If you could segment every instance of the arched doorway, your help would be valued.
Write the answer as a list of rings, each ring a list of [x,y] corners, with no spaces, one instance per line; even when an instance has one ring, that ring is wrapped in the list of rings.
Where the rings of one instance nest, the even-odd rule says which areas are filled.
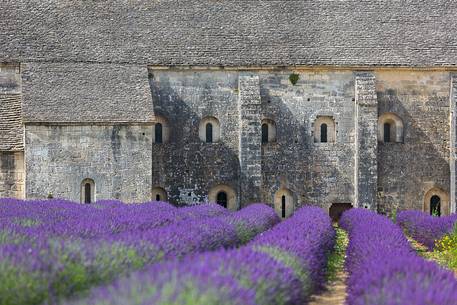
[[[275,194],[274,198],[274,202],[275,210],[278,216],[284,219],[289,217],[293,214],[295,203],[294,197],[292,192],[289,189],[283,188],[279,190]]]
[[[227,208],[228,202],[227,192],[222,191],[217,194],[217,198],[216,200],[217,204],[218,204],[224,207],[225,208]]]
[[[450,210],[449,197],[447,192],[440,188],[434,187],[425,193],[424,200],[423,211],[431,215],[439,216],[446,215],[450,215]]]
[[[330,218],[331,218],[333,222],[338,222],[344,212],[352,208],[352,204],[350,203],[333,203],[330,207],[329,212]]]
[[[154,187],[152,190],[152,200],[156,201],[160,201],[165,202],[168,200],[167,195],[167,193],[164,188],[160,187]]]
[[[88,204],[95,202],[95,184],[94,180],[87,178],[81,182],[81,203]]]

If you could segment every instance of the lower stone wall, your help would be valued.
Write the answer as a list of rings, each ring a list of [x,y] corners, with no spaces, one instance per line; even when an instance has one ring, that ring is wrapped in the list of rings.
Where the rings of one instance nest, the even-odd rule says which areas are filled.
[[[95,185],[95,199],[117,199],[127,202],[141,202],[151,200],[151,151],[152,127],[145,125],[110,125],[72,126],[26,125],[25,132],[26,147],[25,156],[27,166],[26,195],[28,199],[53,197],[69,199],[77,202],[81,201],[82,180],[91,179]]]
[[[14,152],[4,152],[0,152],[0,198],[24,198],[24,183],[25,179],[24,170],[24,154],[22,151]]]

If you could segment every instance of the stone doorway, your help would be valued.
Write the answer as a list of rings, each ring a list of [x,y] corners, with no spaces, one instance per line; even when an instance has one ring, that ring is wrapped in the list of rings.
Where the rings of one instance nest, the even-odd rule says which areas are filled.
[[[330,208],[329,210],[329,214],[333,222],[338,222],[342,215],[344,211],[351,209],[353,207],[351,203],[333,203]]]

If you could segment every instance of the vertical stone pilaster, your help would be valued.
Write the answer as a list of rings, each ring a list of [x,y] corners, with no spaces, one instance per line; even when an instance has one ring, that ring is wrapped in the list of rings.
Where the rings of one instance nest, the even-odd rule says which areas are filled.
[[[240,205],[242,207],[249,203],[260,201],[261,175],[261,109],[260,86],[259,77],[256,75],[242,73],[239,77],[239,106],[240,124],[239,149],[240,171]]]
[[[355,106],[356,112],[355,121],[356,125],[355,150],[355,206],[368,208],[373,210],[377,210],[377,144],[377,134],[378,108],[374,74],[370,72],[357,72],[355,75]]]
[[[457,196],[456,191],[456,174],[457,170],[456,165],[457,139],[457,121],[456,117],[457,115],[456,111],[457,105],[457,74],[451,74],[450,89],[450,127],[450,154],[449,158],[450,168],[450,213],[456,213],[457,205],[456,200]]]

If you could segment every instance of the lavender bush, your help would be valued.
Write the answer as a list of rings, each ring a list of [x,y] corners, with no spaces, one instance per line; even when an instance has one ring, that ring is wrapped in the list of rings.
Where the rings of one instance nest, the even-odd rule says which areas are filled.
[[[276,224],[279,220],[273,209],[261,204],[252,205],[238,212],[229,212],[214,205],[204,205],[191,208],[179,209],[165,203],[149,203],[141,205],[124,205],[114,202],[108,202],[109,208],[103,203],[92,207],[66,202],[36,201],[36,206],[31,202],[9,201],[0,201],[0,238],[0,304],[39,304],[45,300],[54,304],[60,296],[68,295],[88,288],[93,285],[111,280],[120,275],[166,258],[182,257],[196,252],[236,246],[247,240],[246,236],[252,236]]]
[[[321,208],[307,207],[299,210],[291,218],[260,234],[247,245],[238,249],[222,250],[187,257],[180,261],[174,260],[154,265],[148,269],[136,272],[109,285],[92,290],[89,295],[84,298],[68,301],[63,304],[111,305],[124,304],[139,305],[154,304],[161,305],[196,304],[207,305],[292,304],[302,304],[313,290],[321,286],[323,281],[327,255],[333,246],[335,234],[328,216]]]
[[[417,255],[410,245],[399,226],[395,225],[387,218],[364,209],[353,209],[344,213],[339,224],[349,232],[349,245],[347,251],[346,267],[349,273],[347,305],[401,305],[405,304],[416,305],[436,304],[443,305],[455,305],[457,298],[457,281],[452,272],[442,269],[435,263],[426,261]]]
[[[457,221],[457,213],[450,216],[438,217],[432,216],[420,211],[403,211],[398,213],[397,222],[406,232],[410,236],[430,249],[433,249],[436,241],[440,239],[446,234],[450,233]]]

